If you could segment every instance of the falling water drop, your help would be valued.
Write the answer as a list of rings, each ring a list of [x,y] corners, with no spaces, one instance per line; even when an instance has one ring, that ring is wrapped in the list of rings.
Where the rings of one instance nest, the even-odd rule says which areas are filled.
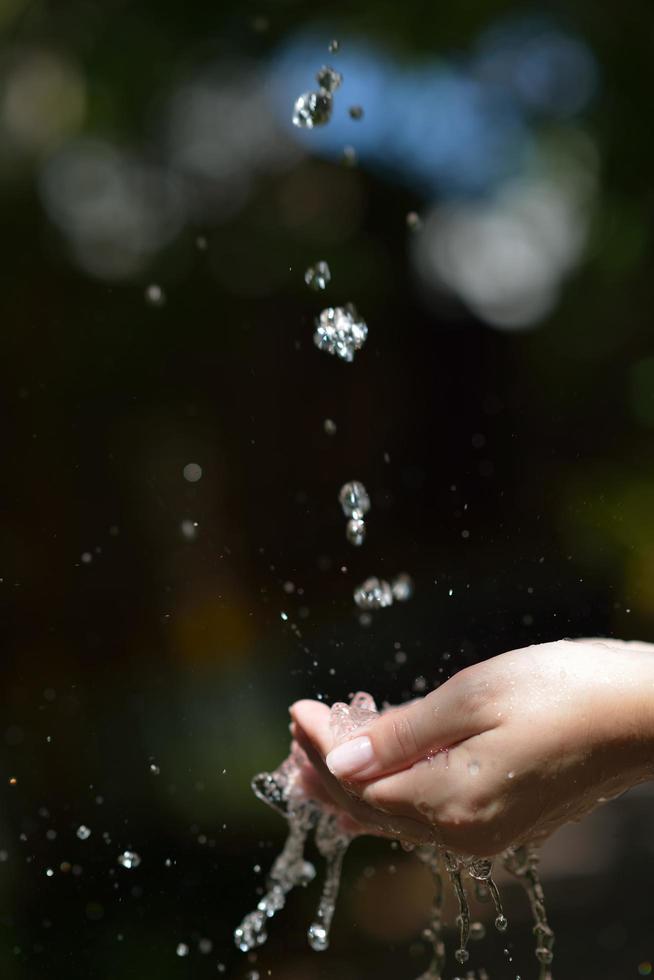
[[[310,129],[327,124],[331,118],[333,103],[331,94],[325,90],[318,92],[307,92],[298,97],[294,106],[292,121],[296,127]]]
[[[321,312],[316,322],[316,329],[314,335],[314,343],[319,350],[323,350],[349,363],[353,361],[355,353],[363,347],[368,333],[368,329],[365,321],[361,319],[353,304],[349,303],[344,307],[328,307]]]
[[[304,275],[305,282],[313,291],[323,291],[331,281],[331,272],[328,263],[323,260],[315,262],[315,265],[308,267]]]
[[[316,74],[316,80],[321,91],[331,94],[339,88],[342,82],[342,74],[338,72],[329,66],[322,66]]]

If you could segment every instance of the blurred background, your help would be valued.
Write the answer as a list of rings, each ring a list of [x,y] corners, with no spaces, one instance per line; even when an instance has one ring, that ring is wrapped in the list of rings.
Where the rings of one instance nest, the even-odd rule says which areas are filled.
[[[169,0],[0,0],[0,192],[3,211],[1,353],[3,480],[0,562],[2,806],[0,810],[0,967],[6,979],[147,977],[414,978],[427,964],[419,934],[429,911],[429,883],[417,862],[385,843],[362,840],[351,847],[329,952],[310,953],[305,938],[318,888],[294,896],[256,957],[233,948],[232,929],[255,903],[286,826],[251,795],[248,780],[286,754],[288,703],[303,695],[339,700],[360,687],[394,703],[435,686],[461,667],[514,647],[571,635],[654,639],[654,382],[650,75],[654,11],[646,1],[526,5],[498,0],[453,4],[280,0],[173,3]],[[556,978],[624,978],[650,975],[654,958],[652,798],[643,788],[550,841],[542,857],[551,921],[557,932]],[[506,884],[510,932],[473,945],[470,967],[496,978],[536,977],[526,902]],[[370,327],[367,344],[350,366],[315,349],[312,324],[321,307],[354,301]],[[329,127],[306,133],[291,126],[292,105],[324,63],[344,74]],[[363,578],[401,573],[415,580],[412,600],[363,618],[351,598]],[[348,545],[337,490],[350,479],[363,480],[373,500],[364,547]],[[306,288],[304,270],[319,260],[328,261],[333,279],[323,295]]]

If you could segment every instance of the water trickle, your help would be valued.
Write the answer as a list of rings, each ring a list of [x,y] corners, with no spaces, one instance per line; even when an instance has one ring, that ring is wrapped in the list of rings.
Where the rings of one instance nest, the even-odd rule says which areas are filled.
[[[415,853],[419,860],[425,864],[431,873],[434,885],[434,895],[429,924],[423,932],[423,938],[429,942],[432,948],[432,958],[428,968],[417,980],[441,980],[446,958],[446,952],[442,934],[442,911],[444,894],[443,883],[440,867],[438,851],[436,847],[425,845],[417,848]]]
[[[340,358],[349,363],[353,362],[355,353],[363,347],[369,331],[364,320],[360,318],[353,304],[349,303],[342,307],[329,307],[323,310],[316,321],[316,329],[314,335],[314,342],[316,347]]]
[[[469,955],[467,949],[470,927],[470,918],[468,902],[461,876],[463,865],[462,860],[451,852],[445,851],[445,867],[453,887],[459,908],[459,914],[457,918],[459,929],[459,946],[455,951],[455,958],[460,965],[468,961]]]
[[[326,868],[322,892],[315,919],[308,929],[308,944],[316,951],[323,951],[328,948],[330,930],[339,890],[343,860],[352,838],[341,829],[339,816],[334,813],[323,812],[319,820],[315,837],[317,847],[321,855],[325,858]]]
[[[527,894],[534,920],[534,933],[536,941],[535,955],[540,964],[539,980],[551,980],[550,965],[553,959],[554,934],[548,922],[545,905],[545,898],[538,870],[538,852],[535,846],[529,845],[521,847],[508,849],[503,856],[504,867],[519,880]]]
[[[327,90],[317,92],[307,92],[298,97],[294,105],[292,121],[296,127],[310,129],[327,124],[331,117],[333,106],[332,96]]]
[[[324,290],[331,280],[331,271],[327,262],[323,260],[315,262],[315,265],[308,267],[304,275],[305,282],[309,287],[315,291],[320,291]]]

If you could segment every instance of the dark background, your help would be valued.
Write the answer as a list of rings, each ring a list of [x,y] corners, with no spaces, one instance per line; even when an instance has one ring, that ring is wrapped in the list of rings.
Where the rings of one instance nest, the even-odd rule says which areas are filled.
[[[250,776],[279,762],[288,742],[286,706],[300,696],[340,699],[359,687],[396,703],[467,664],[511,648],[567,636],[604,635],[650,640],[654,631],[654,398],[651,71],[654,11],[648,2],[550,4],[541,9],[489,0],[466,4],[337,2],[188,3],[1,0],[0,7],[1,380],[3,473],[0,571],[2,802],[0,813],[0,967],[4,978],[209,977],[224,963],[228,976],[412,978],[426,967],[420,936],[430,892],[418,863],[380,842],[358,841],[350,853],[331,948],[319,956],[304,943],[317,890],[294,896],[254,963],[233,949],[231,931],[248,909],[283,838],[283,822],[250,795]],[[543,865],[557,941],[556,978],[648,976],[654,955],[652,800],[641,790],[549,843]],[[543,145],[566,160],[570,145],[583,190],[541,261],[559,261],[562,247],[581,236],[542,313],[516,325],[442,282],[425,264],[420,235],[438,239],[442,209],[483,209],[543,163]],[[512,929],[472,947],[471,969],[486,965],[493,979],[537,976],[524,901],[506,886]],[[308,89],[322,59],[345,73],[333,129],[301,138],[289,125],[296,76]],[[312,346],[313,318],[323,305],[354,300],[369,324],[369,341],[350,366]],[[352,589],[370,574],[390,576],[410,572],[416,596],[361,624]],[[353,477],[364,481],[372,497],[367,543],[358,551],[346,543],[337,489]],[[409,81],[425,64],[475,84],[463,107],[435,82]],[[322,257],[334,275],[324,300],[303,284],[304,268]],[[474,126],[496,133],[495,110],[519,133],[492,154]],[[388,58],[374,103],[360,49]],[[523,287],[520,240],[504,271],[508,292]],[[574,57],[564,58],[569,38],[592,82],[577,99]],[[428,100],[424,128],[410,114],[411,86]],[[344,143],[363,146],[358,166],[344,166],[339,141]],[[142,864],[129,872],[116,862],[126,847],[138,851]],[[365,108],[361,122],[343,121],[352,100]],[[152,283],[165,292],[162,306],[146,300]],[[203,468],[195,484],[182,475],[191,461]],[[417,177],[421,142],[435,144]],[[425,221],[417,232],[405,225],[412,209]],[[555,166],[545,174],[555,189],[565,183]],[[454,139],[449,158],[436,160],[447,136]],[[326,53],[331,37],[342,39],[342,53]],[[525,235],[542,231],[528,211]]]

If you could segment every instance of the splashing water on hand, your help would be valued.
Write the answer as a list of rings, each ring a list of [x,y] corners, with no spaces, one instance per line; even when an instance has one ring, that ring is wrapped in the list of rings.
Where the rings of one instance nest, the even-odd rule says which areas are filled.
[[[257,796],[284,816],[290,826],[287,839],[268,876],[267,889],[254,911],[246,915],[234,934],[235,944],[243,952],[250,951],[267,941],[267,922],[285,906],[287,896],[294,887],[307,885],[316,875],[315,867],[303,857],[308,834],[314,829],[316,846],[326,865],[324,883],[315,917],[307,932],[309,944],[314,951],[326,951],[339,891],[343,861],[347,850],[355,835],[345,829],[340,814],[330,807],[306,796],[301,784],[300,773],[307,756],[295,745],[290,755],[273,773],[261,773],[253,779],[252,787]],[[430,870],[434,884],[434,896],[429,924],[422,934],[432,947],[432,959],[427,969],[417,980],[442,980],[446,957],[442,920],[445,875],[449,878],[458,904],[459,944],[453,956],[460,966],[469,960],[470,917],[464,877],[471,879],[478,893],[483,890],[494,902],[496,912],[495,927],[503,934],[508,927],[498,888],[492,877],[493,859],[458,856],[436,844],[406,847]],[[505,868],[520,881],[527,893],[535,923],[536,957],[540,964],[539,980],[552,980],[550,967],[553,956],[554,935],[547,920],[543,889],[537,872],[538,852],[534,846],[508,848],[501,856]],[[348,739],[359,729],[375,720],[380,714],[371,695],[360,692],[352,696],[350,703],[338,702],[332,706],[330,722],[335,744]]]

